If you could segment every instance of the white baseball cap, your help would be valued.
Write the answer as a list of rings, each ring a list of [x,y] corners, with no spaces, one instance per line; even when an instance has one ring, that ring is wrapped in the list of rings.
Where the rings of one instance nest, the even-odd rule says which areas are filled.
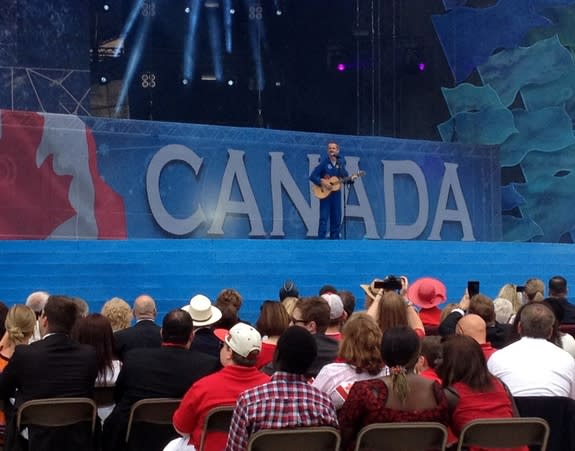
[[[238,323],[228,330],[224,329],[215,329],[214,333],[220,340],[224,342],[236,353],[244,357],[248,357],[251,352],[261,350],[261,335],[256,329],[249,325],[244,323]]]
[[[340,296],[336,294],[332,293],[326,293],[321,296],[328,304],[330,308],[330,320],[335,320],[341,318],[344,312],[343,302]]]

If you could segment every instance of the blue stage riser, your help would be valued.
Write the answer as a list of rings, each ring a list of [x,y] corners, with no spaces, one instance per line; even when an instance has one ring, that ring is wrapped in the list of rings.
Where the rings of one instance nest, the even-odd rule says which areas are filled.
[[[457,302],[466,286],[467,280],[480,280],[482,292],[493,297],[504,283],[523,284],[527,278],[537,276],[545,280],[556,274],[564,275],[570,283],[575,283],[575,249],[573,245],[559,244],[458,242],[369,241],[257,240],[127,240],[119,241],[0,241],[0,299],[9,304],[23,302],[29,292],[39,290],[78,296],[89,302],[91,311],[99,311],[105,301],[114,296],[122,297],[131,303],[138,294],[147,292],[158,301],[159,321],[169,309],[185,305],[194,294],[203,293],[214,299],[222,288],[237,288],[244,298],[241,317],[250,321],[256,321],[261,301],[277,298],[279,288],[285,279],[294,279],[302,295],[316,294],[321,285],[328,284],[352,291],[358,299],[358,306],[362,307],[364,296],[359,285],[389,274],[406,274],[411,281],[422,276],[438,277],[447,285],[449,301]]]

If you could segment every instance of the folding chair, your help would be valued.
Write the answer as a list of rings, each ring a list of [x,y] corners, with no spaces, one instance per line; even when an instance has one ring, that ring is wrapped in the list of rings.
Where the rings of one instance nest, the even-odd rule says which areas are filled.
[[[549,427],[546,421],[540,418],[531,417],[517,418],[493,419],[481,419],[475,420],[467,424],[460,433],[457,450],[458,451],[471,446],[476,446],[488,448],[510,448],[528,445],[529,446],[539,446],[541,451],[546,451],[549,435]]]
[[[339,451],[341,438],[338,430],[331,427],[302,427],[291,429],[266,429],[258,431],[251,436],[248,443],[247,451],[284,451],[303,450],[326,451]]]
[[[227,406],[221,406],[211,409],[206,417],[201,437],[199,451],[203,451],[207,434],[218,431],[228,433],[230,428],[231,421],[234,409],[234,405]]]
[[[172,417],[174,412],[180,404],[181,399],[171,398],[149,398],[138,401],[131,407],[126,434],[125,438],[125,442],[128,443],[130,438],[130,434],[135,423],[141,423],[139,422],[163,425],[172,425]]]
[[[36,426],[55,427],[66,426],[86,422],[90,422],[92,436],[95,431],[97,411],[97,407],[94,401],[89,398],[77,397],[79,398],[51,398],[32,400],[24,402],[18,409],[17,414],[17,426],[18,430],[26,426]]]
[[[575,401],[569,397],[547,396],[532,396],[524,397],[522,396],[513,398],[520,417],[535,417],[544,419],[548,424],[550,431],[547,447],[547,451],[562,451],[575,449]]]
[[[415,451],[430,450],[445,451],[448,437],[447,429],[443,424],[434,422],[407,422],[403,423],[376,423],[368,425],[362,428],[359,433],[356,442],[355,451],[367,450],[390,451]]]

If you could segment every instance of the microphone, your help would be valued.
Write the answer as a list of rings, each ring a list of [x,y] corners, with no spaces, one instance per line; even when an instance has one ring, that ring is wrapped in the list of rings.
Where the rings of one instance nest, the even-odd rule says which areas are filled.
[[[336,157],[335,158],[338,160],[341,158],[339,154],[334,156]]]

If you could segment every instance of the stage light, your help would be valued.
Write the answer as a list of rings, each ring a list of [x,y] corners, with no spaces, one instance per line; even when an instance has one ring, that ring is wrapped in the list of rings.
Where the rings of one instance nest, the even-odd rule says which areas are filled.
[[[424,72],[426,68],[426,64],[424,62],[420,62],[418,65],[418,67],[419,71]]]
[[[188,7],[187,6],[184,10],[185,13],[188,14],[190,13],[190,8]]]
[[[227,82],[228,86],[234,86],[235,83],[233,79],[229,79]]]
[[[337,66],[337,70],[340,72],[342,72],[346,70],[346,68],[345,64],[341,63],[340,62]]]
[[[99,82],[100,84],[104,85],[108,83],[108,78],[104,75],[100,77]]]
[[[182,83],[183,85],[187,85],[189,84],[189,80],[185,78],[183,80],[182,78]]]
[[[187,34],[185,38],[185,42],[183,58],[184,59],[183,70],[183,76],[188,79],[192,79],[195,71],[196,56],[196,48],[195,41],[199,22],[202,11],[202,2],[196,1],[191,4],[190,14],[188,16],[188,27]]]
[[[234,8],[230,8],[229,12],[230,12],[231,15],[234,15],[236,12]]]
[[[275,87],[281,87],[281,83],[280,81],[276,81],[275,83]]]
[[[276,9],[276,14],[277,16],[281,16],[282,15],[282,11],[278,9],[277,11]]]
[[[104,4],[103,7],[104,11],[109,11],[110,9],[110,8],[109,4]]]

